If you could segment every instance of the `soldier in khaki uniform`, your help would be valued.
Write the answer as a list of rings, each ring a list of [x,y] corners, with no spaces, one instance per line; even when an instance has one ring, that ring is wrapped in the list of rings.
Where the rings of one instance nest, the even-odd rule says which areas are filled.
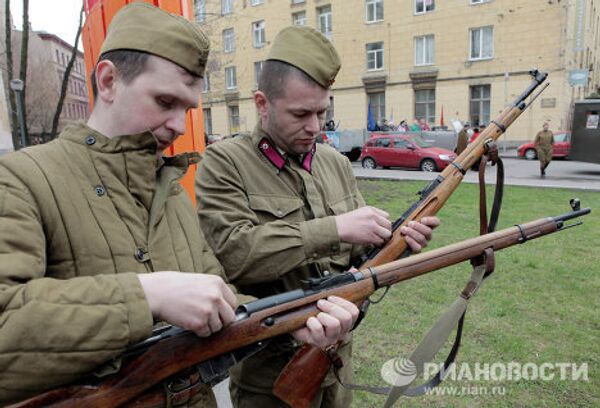
[[[208,40],[195,24],[146,4],[135,3],[123,8],[113,19],[95,70],[95,108],[87,124],[79,123],[67,127],[56,141],[3,156],[0,160],[0,387],[1,405],[77,380],[122,353],[127,347],[150,336],[154,322],[162,320],[194,331],[200,336],[208,336],[235,320],[236,296],[221,277],[224,272],[201,234],[195,211],[178,180],[199,157],[194,153],[162,158],[162,151],[184,132],[186,111],[197,106],[208,52]],[[315,323],[296,334],[316,344],[336,342],[353,322],[351,313],[326,301],[329,323],[340,330],[323,335],[324,327]],[[185,402],[199,406],[217,405],[208,387],[198,384]]]
[[[546,176],[545,175],[545,170],[551,162],[553,153],[553,148],[554,140],[552,131],[549,130],[549,124],[544,122],[543,126],[543,130],[539,131],[536,135],[534,140],[534,144],[540,164],[540,172],[542,177]]]
[[[367,207],[357,187],[349,161],[328,145],[315,143],[329,103],[329,89],[340,67],[339,56],[330,42],[312,27],[287,27],[276,36],[259,80],[259,88],[254,97],[260,121],[251,135],[212,145],[207,149],[197,175],[197,192],[201,228],[223,266],[230,281],[243,293],[263,297],[299,288],[302,280],[340,273],[348,269],[351,257],[360,253],[364,245],[381,244],[392,235],[387,213],[377,208]],[[266,349],[230,370],[232,398],[235,407],[281,407],[286,405],[271,393],[274,381],[297,349],[298,340],[283,336],[270,343]],[[348,407],[352,396],[329,373],[311,406],[334,407]],[[412,249],[418,251],[431,238],[431,228],[440,222],[434,216],[403,230]],[[344,380],[350,380],[352,371],[350,357],[351,345],[349,337],[339,351],[345,363],[342,373]]]
[[[463,127],[459,133],[458,134],[457,141],[457,145],[455,149],[455,154],[459,155],[465,150],[468,144],[469,140],[468,129],[469,131],[469,123],[464,123]]]

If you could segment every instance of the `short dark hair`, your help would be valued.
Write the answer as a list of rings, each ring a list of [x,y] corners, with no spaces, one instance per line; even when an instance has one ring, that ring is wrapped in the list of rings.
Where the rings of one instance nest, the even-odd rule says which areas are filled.
[[[143,52],[131,50],[115,50],[104,53],[99,57],[98,62],[105,60],[111,61],[117,69],[122,80],[127,84],[134,80],[139,75],[144,72],[150,54]],[[95,67],[91,74],[91,82],[94,101],[96,100],[97,93],[96,74],[95,76],[96,69]]]
[[[294,75],[303,80],[308,84],[321,86],[316,82],[303,71],[288,63],[276,60],[268,60],[264,62],[259,79],[258,86],[258,90],[264,93],[267,98],[271,101],[275,100],[284,96],[285,90],[284,84],[289,76]]]

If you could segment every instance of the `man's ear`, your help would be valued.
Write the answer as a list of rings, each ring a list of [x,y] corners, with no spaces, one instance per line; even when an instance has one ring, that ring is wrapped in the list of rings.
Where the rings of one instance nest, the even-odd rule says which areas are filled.
[[[265,94],[261,91],[256,91],[254,94],[254,99],[258,114],[261,119],[266,119],[268,115],[268,112],[269,102]]]
[[[116,91],[116,87],[118,80],[118,72],[116,67],[110,60],[103,60],[97,63],[95,73],[98,99],[106,103],[112,103],[114,99]]]

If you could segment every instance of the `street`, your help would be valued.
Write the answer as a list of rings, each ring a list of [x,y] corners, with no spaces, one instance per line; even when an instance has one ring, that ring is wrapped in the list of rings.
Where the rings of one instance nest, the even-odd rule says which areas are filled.
[[[520,159],[510,152],[503,158],[505,170],[505,185],[512,185],[563,188],[600,191],[600,164],[596,164],[563,160],[553,160],[546,170],[546,178],[541,178],[539,174],[539,162]],[[440,173],[428,173],[417,170],[385,169],[363,169],[360,162],[353,162],[354,175],[358,178],[393,179],[420,180],[432,180]],[[486,182],[495,184],[496,172],[496,167],[489,167],[486,173]],[[478,183],[477,173],[469,170],[463,181],[467,183]]]

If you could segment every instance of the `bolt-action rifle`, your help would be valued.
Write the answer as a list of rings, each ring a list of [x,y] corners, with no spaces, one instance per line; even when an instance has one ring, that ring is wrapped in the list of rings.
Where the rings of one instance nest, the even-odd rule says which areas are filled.
[[[420,221],[423,217],[436,215],[461,182],[467,170],[477,163],[490,147],[491,143],[497,140],[506,130],[531,104],[550,83],[546,83],[527,103],[527,100],[547,78],[547,74],[533,69],[530,73],[532,81],[525,91],[479,134],[477,138],[448,166],[425,188],[419,192],[419,199],[392,224],[392,237],[383,247],[374,249],[359,258],[352,261],[354,267],[361,269],[384,264],[406,256],[411,255],[405,239],[401,232],[401,227],[412,221]],[[310,401],[317,392],[331,365],[331,360],[323,351],[315,347],[304,345],[293,357],[280,375],[274,386],[274,394],[294,407],[307,406],[298,404],[299,400]],[[299,391],[293,384],[297,382],[295,377],[307,366],[311,367],[311,381],[314,385],[312,389]],[[365,310],[369,302],[364,302],[360,310]]]
[[[58,407],[115,407],[128,406],[143,407],[141,400],[147,399],[149,390],[164,394],[164,388],[155,386],[168,382],[170,378],[191,368],[197,371],[203,382],[208,383],[217,376],[227,371],[230,365],[236,363],[240,352],[247,349],[260,350],[268,339],[291,332],[304,326],[308,318],[316,315],[319,311],[316,306],[316,301],[335,295],[358,304],[378,290],[433,271],[481,256],[490,249],[496,251],[581,224],[577,222],[567,225],[567,221],[590,213],[590,208],[575,210],[560,216],[543,218],[537,220],[466,240],[379,266],[322,278],[317,281],[311,281],[307,287],[257,300],[238,307],[236,322],[207,338],[199,338],[193,332],[173,327],[133,347],[119,372],[95,381],[83,382],[56,389],[11,406],[11,408]]]

